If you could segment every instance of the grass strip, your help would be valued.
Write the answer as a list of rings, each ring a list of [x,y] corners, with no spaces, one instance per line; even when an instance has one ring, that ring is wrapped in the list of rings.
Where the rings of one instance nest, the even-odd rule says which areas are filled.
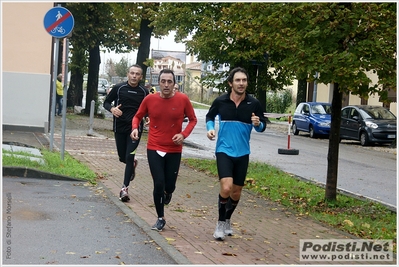
[[[32,154],[24,152],[15,152],[11,153],[3,149],[2,158],[2,162],[3,166],[16,167],[25,167],[48,172],[56,174],[80,179],[85,180],[91,183],[95,184],[97,176],[95,172],[94,172],[84,164],[83,164],[69,155],[67,152],[64,152],[64,160],[61,159],[60,152],[51,152],[45,149],[40,150],[44,163],[32,160],[28,157],[34,157]]]
[[[397,218],[396,213],[379,203],[367,200],[360,199],[337,192],[337,200],[333,202],[328,202],[324,201],[325,189],[319,185],[299,179],[294,176],[284,172],[277,168],[260,162],[250,162],[249,164],[245,187],[247,189],[258,194],[268,200],[279,203],[291,210],[294,211],[295,216],[308,216],[318,221],[362,239],[393,239],[394,253],[396,253],[396,246]],[[181,160],[185,165],[211,176],[217,176],[216,160],[204,159],[185,158]]]

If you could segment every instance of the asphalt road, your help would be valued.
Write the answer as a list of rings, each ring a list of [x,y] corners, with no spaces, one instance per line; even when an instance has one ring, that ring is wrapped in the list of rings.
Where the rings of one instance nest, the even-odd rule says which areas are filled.
[[[362,147],[358,142],[344,141],[340,143],[339,152],[338,175],[338,189],[360,196],[366,197],[396,208],[397,206],[397,175],[396,154],[382,151],[373,147]],[[291,135],[290,140],[290,148],[299,150],[299,155],[290,155],[278,154],[278,148],[288,149],[288,123],[287,121],[286,131],[277,131],[274,129],[267,128],[264,133],[253,132],[251,138],[251,152],[250,159],[254,161],[264,162],[277,167],[284,171],[298,176],[302,178],[324,184],[326,183],[327,171],[328,138],[311,139],[309,135],[304,133],[297,136]],[[187,157],[192,156],[208,158],[214,158],[215,141],[211,141],[206,138],[205,116],[208,110],[204,109],[196,109],[196,113],[198,122],[192,133],[186,141],[193,145],[184,148],[183,155]]]
[[[177,264],[174,260],[153,241],[145,232],[108,198],[103,188],[96,186],[91,186],[79,181],[66,181],[47,179],[17,178],[3,177],[3,264],[29,264],[42,265],[46,264],[67,265],[79,265],[83,264],[102,265]]]

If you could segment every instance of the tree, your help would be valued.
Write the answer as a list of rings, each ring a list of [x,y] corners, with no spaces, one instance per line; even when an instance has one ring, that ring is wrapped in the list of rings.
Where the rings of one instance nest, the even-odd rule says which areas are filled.
[[[270,76],[279,77],[283,80],[293,73],[300,79],[306,77],[308,82],[312,82],[316,79],[318,83],[334,84],[332,107],[332,122],[329,142],[327,180],[325,200],[336,200],[340,116],[342,93],[354,94],[367,99],[370,95],[377,94],[384,98],[388,89],[396,90],[396,3],[249,3],[241,2],[239,3],[195,3],[161,4],[159,15],[163,18],[154,22],[156,27],[173,27],[177,29],[176,41],[184,41],[191,53],[197,54],[200,60],[215,62],[219,64],[229,63],[233,66],[252,60],[259,60],[266,52],[269,56],[268,63],[275,71]],[[377,84],[372,84],[367,72],[375,72],[379,79]],[[320,73],[317,79],[313,76],[316,72]],[[191,39],[185,39],[191,34]]]
[[[91,100],[98,101],[97,89],[99,65],[101,61],[100,54],[100,47],[112,51],[119,53],[129,52],[134,49],[139,48],[137,63],[142,66],[145,72],[146,68],[145,63],[149,56],[150,40],[152,33],[152,28],[149,24],[151,22],[147,14],[149,10],[157,10],[159,3],[67,3],[66,6],[74,15],[75,19],[75,25],[71,41],[73,47],[87,51],[89,57],[88,62],[88,75],[86,101],[85,113],[89,114]],[[71,86],[72,90],[80,86]],[[73,79],[78,82],[84,79]],[[72,75],[81,75],[80,72]],[[97,112],[97,104],[94,112]],[[124,75],[128,72],[126,68]]]
[[[123,16],[117,17],[116,14],[119,14],[123,4],[115,3],[110,4],[106,3],[67,3],[66,6],[74,16],[75,20],[75,25],[70,41],[73,47],[72,54],[76,51],[84,50],[88,58],[88,69],[83,72],[75,68],[71,75],[76,78],[70,81],[80,83],[69,87],[72,91],[77,88],[80,88],[84,73],[88,73],[86,100],[85,114],[89,114],[91,101],[98,102],[98,95],[97,90],[98,82],[99,66],[101,61],[100,56],[100,46],[118,52],[126,52],[137,46],[137,28],[133,25],[129,28],[121,29],[124,24],[124,17],[132,15],[127,13]],[[97,105],[95,105],[95,113],[97,113]],[[81,62],[76,62],[75,64],[81,64]]]
[[[143,70],[144,77],[148,66],[148,62],[150,51],[150,43],[154,28],[151,24],[154,17],[149,14],[158,14],[159,3],[153,3],[149,2],[145,3],[121,3],[117,4],[118,8],[114,11],[119,15],[117,16],[123,18],[123,23],[120,24],[121,30],[129,31],[133,26],[136,33],[137,33],[135,41],[135,47],[138,48],[136,64],[140,65]],[[160,30],[157,34],[165,35],[167,32]],[[125,15],[129,13],[129,16]],[[125,74],[125,76],[127,72],[127,68]]]
[[[107,60],[105,67],[105,71],[108,77],[108,80],[112,81],[112,77],[117,76],[116,71],[116,67],[112,59],[111,58]]]
[[[198,60],[205,62],[212,62],[213,66],[228,65],[232,68],[236,66],[240,66],[246,68],[250,74],[250,79],[247,92],[256,94],[266,111],[266,89],[276,91],[292,83],[292,74],[286,72],[285,68],[278,68],[270,69],[269,66],[273,66],[273,58],[282,56],[265,50],[260,53],[251,53],[251,51],[257,51],[253,43],[237,38],[232,32],[235,26],[240,23],[240,20],[235,21],[225,17],[225,11],[235,4],[229,3],[196,3],[162,3],[158,13],[152,15],[154,16],[152,24],[157,31],[161,30],[168,31],[172,30],[176,31],[175,42],[185,42],[188,54],[195,54]],[[201,82],[209,87],[215,87],[224,92],[228,87],[227,82],[221,83],[215,81],[226,79],[228,72],[223,73],[209,74],[201,78]],[[246,17],[248,14],[241,13]],[[249,53],[242,53],[244,51]],[[244,19],[250,19],[250,17]]]
[[[122,77],[126,77],[128,68],[128,62],[126,58],[124,57],[123,56],[119,62],[115,64],[115,71],[117,76]]]
[[[80,106],[82,105],[83,91],[83,77],[86,71],[87,67],[87,57],[84,49],[80,49],[76,47],[71,48],[72,57],[71,62],[69,65],[69,69],[71,73],[69,88],[67,92],[67,107],[74,107],[75,105]]]
[[[327,84],[334,84],[332,107],[332,121],[329,142],[327,180],[325,200],[336,200],[336,192],[339,146],[340,112],[342,104],[342,92],[355,94],[367,99],[371,94],[378,94],[383,98],[388,87],[396,91],[396,3],[284,3],[274,4],[254,3],[250,4],[238,3],[231,6],[225,14],[225,18],[238,22],[232,31],[239,40],[246,40],[255,44],[260,53],[264,51],[277,51],[286,56],[280,61],[275,61],[276,65],[289,69],[297,73],[309,73],[308,81],[312,81],[314,72],[320,72],[317,82]],[[373,72],[377,74],[379,79],[377,84],[372,84],[366,72]],[[253,51],[243,53],[255,53]]]

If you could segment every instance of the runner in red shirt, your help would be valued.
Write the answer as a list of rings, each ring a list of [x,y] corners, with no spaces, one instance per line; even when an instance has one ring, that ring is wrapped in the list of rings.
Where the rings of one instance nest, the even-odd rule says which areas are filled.
[[[149,133],[147,145],[147,156],[152,177],[154,184],[153,197],[158,219],[152,228],[153,230],[162,231],[166,223],[164,212],[164,205],[168,205],[174,192],[179,169],[184,139],[188,137],[191,133],[197,122],[196,116],[190,100],[185,94],[174,91],[175,77],[173,71],[168,69],[163,69],[159,76],[160,92],[155,94],[151,94],[146,97],[141,104],[139,109],[132,120],[132,130],[131,137],[134,141],[139,139],[138,129],[143,117],[147,115],[149,119]],[[185,116],[187,116],[189,121],[184,130],[182,125]]]

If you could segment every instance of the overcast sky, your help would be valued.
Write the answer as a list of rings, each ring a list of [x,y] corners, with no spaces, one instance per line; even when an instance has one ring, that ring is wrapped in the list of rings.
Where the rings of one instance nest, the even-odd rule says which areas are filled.
[[[152,49],[156,50],[177,51],[185,51],[185,45],[181,43],[175,43],[174,40],[174,32],[171,32],[169,35],[161,39],[157,39],[153,37],[152,36],[151,41],[150,52],[151,50]],[[104,52],[106,53],[101,52],[101,60],[102,62],[100,66],[100,74],[104,74],[104,68],[102,63],[107,61],[107,60],[111,58],[115,62],[119,62],[124,56],[128,61],[128,65],[136,64],[137,50],[135,50],[128,54],[117,54],[114,52],[110,52],[112,53]]]

